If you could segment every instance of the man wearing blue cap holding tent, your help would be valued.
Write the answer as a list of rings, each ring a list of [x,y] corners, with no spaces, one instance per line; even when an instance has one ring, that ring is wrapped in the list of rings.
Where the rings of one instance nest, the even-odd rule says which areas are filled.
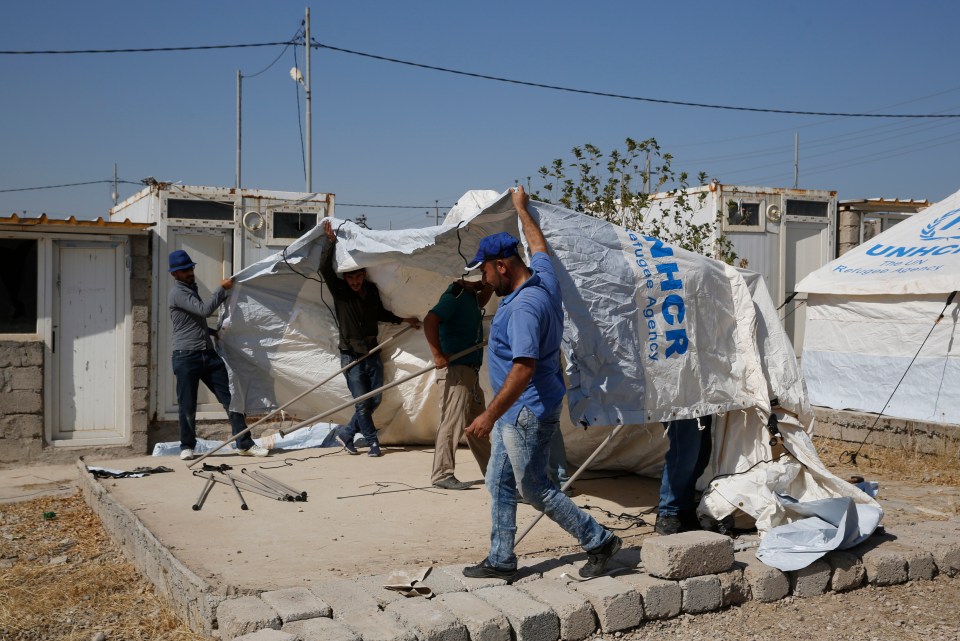
[[[168,302],[172,325],[172,365],[175,376],[179,415],[181,460],[193,460],[197,440],[195,424],[198,388],[201,380],[214,393],[227,412],[233,436],[246,429],[245,414],[229,411],[231,400],[228,374],[225,364],[214,348],[206,319],[226,300],[227,292],[233,285],[232,278],[224,279],[209,301],[204,303],[199,295],[194,272],[195,264],[185,250],[177,250],[169,254],[169,271],[175,282],[169,291]],[[268,450],[255,444],[248,432],[236,442],[238,454],[249,456],[268,456]]]
[[[518,254],[519,240],[503,232],[482,238],[477,256],[466,268],[482,270],[482,283],[489,284],[502,299],[492,322],[488,345],[488,366],[491,384],[496,393],[486,410],[472,422],[465,432],[479,439],[490,435],[492,449],[485,480],[491,496],[491,548],[486,560],[462,570],[466,577],[513,580],[518,569],[514,546],[516,527],[517,489],[525,500],[544,513],[574,537],[588,553],[588,561],[578,572],[584,579],[604,575],[608,562],[620,548],[623,542],[575,504],[547,476],[551,441],[559,426],[561,403],[566,390],[560,366],[559,350],[563,327],[563,313],[560,289],[542,231],[527,209],[528,197],[519,185],[511,195],[532,257],[528,268]]]

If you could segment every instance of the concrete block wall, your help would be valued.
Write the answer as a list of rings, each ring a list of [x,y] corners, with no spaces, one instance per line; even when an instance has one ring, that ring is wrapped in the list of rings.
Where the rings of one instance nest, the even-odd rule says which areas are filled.
[[[150,356],[151,327],[150,322],[153,275],[152,274],[152,245],[150,236],[130,238],[131,268],[130,274],[131,310],[131,374],[130,378],[131,396],[131,425],[132,439],[130,448],[134,454],[148,453],[148,434],[151,423],[149,414],[150,402],[150,383],[151,379]]]
[[[859,443],[869,434],[869,443],[889,448],[906,449],[931,454],[952,454],[960,444],[957,425],[932,423],[884,416],[878,421],[875,414],[819,407],[815,407],[816,424],[815,433],[819,436],[851,443]]]
[[[44,344],[39,337],[31,335],[22,339],[0,340],[0,464],[34,460],[41,454],[43,447],[44,430],[43,397],[43,362]]]

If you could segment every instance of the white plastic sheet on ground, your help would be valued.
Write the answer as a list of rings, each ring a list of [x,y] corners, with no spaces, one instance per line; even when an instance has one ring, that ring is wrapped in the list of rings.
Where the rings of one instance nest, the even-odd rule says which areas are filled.
[[[565,313],[562,352],[569,391],[561,422],[571,464],[583,461],[619,422],[631,427],[595,461],[595,468],[628,470],[651,476],[659,475],[667,444],[660,421],[714,414],[729,417],[718,431],[711,475],[740,473],[771,457],[764,430],[772,396],[794,416],[807,442],[812,419],[799,368],[770,297],[758,276],[594,218],[556,206],[531,201],[530,210],[542,227],[560,283]],[[237,273],[221,335],[221,346],[233,375],[234,409],[260,414],[282,405],[340,368],[332,299],[317,274],[321,252],[328,240],[318,226],[280,253]],[[464,196],[442,226],[412,230],[368,230],[337,219],[336,266],[339,272],[365,266],[369,278],[377,284],[386,307],[398,315],[423,318],[452,279],[458,278],[484,235],[504,231],[519,236],[517,216],[508,193],[472,191]],[[385,392],[375,418],[383,443],[432,445],[439,418],[439,391],[433,371]],[[433,364],[428,347],[420,332],[409,332],[387,347],[383,355],[387,383]],[[314,418],[351,398],[342,376],[337,377],[285,410],[303,420]],[[801,500],[842,495],[821,485],[829,476],[810,445],[808,451],[818,467],[815,475],[795,473],[792,496]],[[776,511],[771,493],[766,492],[755,512]],[[348,422],[352,407],[322,419]],[[399,332],[399,326],[381,325],[381,341]],[[496,298],[486,308],[487,321],[496,312]],[[778,524],[772,513],[763,524]],[[480,380],[488,386],[485,367]]]
[[[910,419],[951,424],[960,423],[960,362],[957,337],[960,299],[946,306],[949,295],[960,288],[960,191],[867,241],[803,279],[795,289],[808,293],[803,368],[813,405],[878,413]],[[946,311],[946,317],[934,327],[940,312]]]
[[[789,496],[775,495],[785,513],[796,519],[789,523],[770,529],[761,540],[756,557],[765,563],[783,571],[792,571],[806,567],[832,550],[851,548],[866,540],[878,525],[883,512],[871,504],[857,504],[849,497],[831,498],[801,503]]]

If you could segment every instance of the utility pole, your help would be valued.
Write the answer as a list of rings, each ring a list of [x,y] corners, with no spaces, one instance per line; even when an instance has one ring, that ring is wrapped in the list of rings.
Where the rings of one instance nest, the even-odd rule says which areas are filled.
[[[312,111],[311,88],[311,46],[310,23],[310,10],[307,6],[305,18],[305,91],[306,113],[306,191],[312,194]]]
[[[438,200],[435,200],[435,225],[439,227],[439,213]]]
[[[236,142],[236,159],[235,182],[235,188],[240,189],[241,185],[242,147],[242,74],[240,69],[237,69],[237,87]]]
[[[794,183],[793,188],[798,190],[798,158],[799,136],[798,131],[795,131],[795,160]]]
[[[118,204],[118,200],[119,196],[117,182],[118,184],[117,169],[117,165],[118,164],[114,163],[113,167],[114,169],[113,186],[112,197],[114,207]]]
[[[644,178],[644,194],[650,194],[651,188],[650,177],[651,179],[650,170],[650,156],[648,151],[646,155]]]

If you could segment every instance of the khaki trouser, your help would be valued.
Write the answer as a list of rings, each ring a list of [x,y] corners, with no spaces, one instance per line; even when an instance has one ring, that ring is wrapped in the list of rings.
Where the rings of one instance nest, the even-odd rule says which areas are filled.
[[[437,434],[431,481],[433,483],[454,475],[455,461],[455,453],[465,429],[485,408],[484,394],[478,383],[478,371],[471,366],[453,365],[445,369],[444,387],[441,404],[441,419]],[[490,455],[490,438],[480,439],[467,434],[467,443],[478,463],[484,476]]]

